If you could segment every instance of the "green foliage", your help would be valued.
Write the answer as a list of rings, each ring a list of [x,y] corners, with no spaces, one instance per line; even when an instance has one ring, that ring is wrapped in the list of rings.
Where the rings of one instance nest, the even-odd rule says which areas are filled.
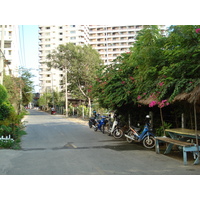
[[[98,98],[101,105],[105,107],[111,107],[115,108],[124,106],[124,105],[133,103],[140,99],[145,99],[155,95],[158,100],[168,99],[168,101],[173,101],[175,96],[183,92],[189,92],[200,83],[199,75],[200,71],[200,37],[194,30],[199,26],[189,26],[173,26],[169,29],[169,33],[167,37],[162,36],[157,26],[149,26],[145,29],[141,30],[138,35],[137,40],[129,53],[123,54],[109,67],[105,70],[101,70],[98,77],[94,83],[94,93]]]
[[[0,137],[3,136],[9,136],[7,135],[12,134],[12,128],[4,125],[1,125],[0,128]]]
[[[164,136],[165,134],[164,133],[164,129],[171,129],[169,128],[173,125],[172,124],[164,122],[162,127],[161,125],[159,128],[156,128],[156,136]]]
[[[0,85],[0,105],[6,100],[8,95],[7,94],[6,88],[2,85]]]
[[[2,102],[4,103],[0,104],[0,121],[4,120],[9,117],[12,109],[13,109],[12,105],[8,102]]]
[[[23,68],[19,70],[23,73],[21,73],[21,77],[14,77],[7,75],[4,76],[4,84],[7,90],[8,94],[8,99],[15,108],[17,111],[20,107],[20,105],[28,105],[32,100],[33,81],[31,81],[31,79],[33,76],[30,72]]]
[[[70,84],[68,87],[68,92],[69,90],[74,98],[88,99],[90,96],[90,88],[91,84],[95,77],[96,73],[102,62],[99,53],[90,46],[85,45],[83,46],[77,46],[71,43],[68,43],[64,45],[61,45],[49,55],[47,55],[47,61],[46,63],[49,68],[57,68],[65,72],[68,71],[67,75],[67,80]],[[66,78],[66,76],[63,76],[63,78]],[[62,81],[65,82],[65,79]]]
[[[200,72],[200,36],[195,30],[200,27],[199,25],[185,25],[183,26],[171,26],[169,29],[166,37],[162,36],[157,26],[148,26],[139,32],[137,39],[130,51],[119,56],[111,65],[101,69],[98,72],[98,76],[94,82],[92,88],[92,93],[97,99],[100,105],[105,108],[119,111],[127,116],[129,114],[135,114],[137,117],[132,116],[135,120],[143,109],[139,104],[141,100],[147,100],[155,98],[155,102],[151,101],[151,107],[145,110],[147,113],[155,105],[162,107],[171,104],[176,96],[176,95],[193,90],[196,86],[200,85],[200,80],[199,76]],[[163,101],[165,104],[161,105]]]
[[[0,148],[6,148],[4,149],[12,148],[14,144],[14,141],[12,140],[0,140]]]

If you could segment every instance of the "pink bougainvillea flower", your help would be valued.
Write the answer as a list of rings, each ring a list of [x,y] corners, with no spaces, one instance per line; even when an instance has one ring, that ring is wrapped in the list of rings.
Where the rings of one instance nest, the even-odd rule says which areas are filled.
[[[121,84],[125,84],[127,82],[123,81],[122,80]]]
[[[200,28],[198,28],[197,30],[196,28],[196,33],[199,33],[200,32]]]
[[[164,82],[160,82],[159,85],[159,86],[163,86],[164,84]]]
[[[140,94],[137,98],[139,101],[141,98]]]
[[[149,105],[149,107],[153,107],[158,103],[156,101],[152,101]]]

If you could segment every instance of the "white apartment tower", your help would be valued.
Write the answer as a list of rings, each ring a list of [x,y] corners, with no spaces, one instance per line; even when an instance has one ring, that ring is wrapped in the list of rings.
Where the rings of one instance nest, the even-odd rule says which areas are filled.
[[[42,93],[46,90],[55,90],[59,91],[62,89],[59,83],[61,80],[62,73],[56,70],[48,71],[46,65],[42,64],[45,60],[47,54],[48,54],[60,44],[64,44],[68,42],[71,42],[77,45],[89,44],[98,51],[105,65],[110,64],[116,57],[125,52],[129,52],[129,48],[133,45],[136,40],[136,37],[139,31],[144,28],[144,25],[89,25],[60,25],[52,26],[44,25],[39,27],[39,56],[41,65],[40,66],[40,86],[41,88],[40,93]],[[162,34],[165,35],[166,26],[164,25],[159,25]]]
[[[109,64],[118,56],[122,53],[127,52],[129,52],[129,48],[133,45],[136,40],[136,37],[139,31],[144,28],[144,25],[117,25],[119,26],[113,25],[90,25],[89,27],[90,39],[90,45],[99,52],[103,60],[105,65]],[[164,34],[166,29],[166,25],[158,25],[161,30],[162,34]]]
[[[18,76],[19,62],[19,33],[18,26],[16,25],[0,25],[0,43],[1,51],[0,50],[1,62],[3,63],[0,63],[1,67],[1,74],[3,69],[4,69],[6,74],[9,75],[10,75]],[[2,45],[1,41],[2,42],[1,40],[3,40],[3,45]]]
[[[60,84],[62,80],[63,75],[61,71],[56,69],[53,69],[49,71],[47,66],[42,62],[46,62],[46,56],[59,46],[61,44],[69,43],[69,42],[73,43],[77,45],[89,44],[89,30],[87,25],[39,25],[39,59],[40,67],[39,65],[40,73],[39,71],[40,79],[40,93],[44,93],[46,91],[61,91],[63,86]]]

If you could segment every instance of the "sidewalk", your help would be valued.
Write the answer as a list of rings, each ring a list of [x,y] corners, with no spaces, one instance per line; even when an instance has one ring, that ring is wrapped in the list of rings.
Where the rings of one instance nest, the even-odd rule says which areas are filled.
[[[84,119],[75,117],[70,117],[66,118],[66,119],[73,122],[80,123],[80,124],[88,126],[88,119]]]

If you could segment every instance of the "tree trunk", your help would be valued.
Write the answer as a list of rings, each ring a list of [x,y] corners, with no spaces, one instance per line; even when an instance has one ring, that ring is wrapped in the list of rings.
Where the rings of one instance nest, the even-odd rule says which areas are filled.
[[[92,98],[88,97],[88,101],[89,111],[89,117],[91,117],[92,111],[91,99]]]

